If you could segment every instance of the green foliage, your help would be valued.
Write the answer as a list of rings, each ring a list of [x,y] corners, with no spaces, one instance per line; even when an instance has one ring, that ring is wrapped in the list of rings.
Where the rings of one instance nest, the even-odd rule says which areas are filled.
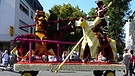
[[[74,7],[72,6],[70,5],[72,4],[65,4],[61,5],[56,5],[51,8],[49,12],[50,12],[50,17],[48,19],[49,21],[56,20],[59,18],[60,22],[59,21],[60,28],[66,25],[67,25],[70,20],[68,19],[71,19],[73,28],[74,28],[74,34],[71,34],[71,32],[69,32],[64,35],[62,40],[64,41],[68,41],[75,42],[79,40],[82,36],[82,31],[79,29],[75,27],[75,19],[78,18],[82,17],[82,16],[86,15],[84,12],[79,9],[79,6]],[[52,31],[49,31],[49,35],[52,35],[52,36],[49,37],[53,37],[53,35],[55,32],[57,32],[56,27],[57,24],[51,23],[51,26],[48,28]],[[67,47],[67,49],[72,47],[74,45],[69,46],[71,45],[67,45],[63,47],[66,49]],[[64,22],[61,20],[66,20]]]
[[[125,44],[120,40],[119,35],[120,34],[122,33],[122,27],[124,26],[125,18],[126,20],[129,16],[129,15],[131,12],[129,8],[129,2],[132,0],[112,0],[114,1],[110,0],[104,0],[104,3],[107,4],[105,5],[110,4],[108,3],[112,1],[113,3],[109,9],[106,15],[107,15],[111,18],[109,18],[110,23],[108,36],[116,40],[117,44],[117,49],[120,54],[121,52],[125,46]]]
[[[56,5],[51,8],[51,11],[56,14],[57,14],[57,16],[61,19],[75,18],[80,17],[86,14],[82,11],[80,11],[79,6],[74,7],[72,6],[70,5],[72,4],[63,4],[62,6],[60,5]],[[51,14],[51,13],[50,12],[50,14]]]
[[[89,16],[96,16],[96,8],[91,8],[89,12],[88,13]],[[88,19],[88,20],[92,21],[96,18],[92,18]]]

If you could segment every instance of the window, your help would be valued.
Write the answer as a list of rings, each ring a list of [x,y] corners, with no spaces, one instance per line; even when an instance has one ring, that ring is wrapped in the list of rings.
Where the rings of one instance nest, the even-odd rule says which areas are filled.
[[[31,10],[31,19],[33,19],[33,12]]]
[[[39,10],[40,9],[38,5],[37,9]]]
[[[29,10],[27,6],[23,4],[20,4],[20,8],[25,14],[29,15]]]
[[[34,0],[34,6],[36,9],[36,2]]]
[[[20,29],[26,32],[28,32],[28,27],[24,28],[26,27],[22,27],[27,25],[28,25],[28,24],[21,20],[19,20],[19,23]]]
[[[30,3],[33,4],[33,0],[30,0]]]

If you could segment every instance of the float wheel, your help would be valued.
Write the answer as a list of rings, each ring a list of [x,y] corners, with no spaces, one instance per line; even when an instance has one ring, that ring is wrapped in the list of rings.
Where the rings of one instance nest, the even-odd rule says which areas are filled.
[[[20,76],[33,76],[31,74],[26,72],[27,73],[24,73]]]
[[[103,72],[102,70],[94,70],[93,72],[94,76],[102,76]]]
[[[21,76],[37,76],[38,72],[39,71],[23,71],[21,74]]]
[[[106,71],[104,74],[104,76],[116,76],[115,73],[115,71]]]

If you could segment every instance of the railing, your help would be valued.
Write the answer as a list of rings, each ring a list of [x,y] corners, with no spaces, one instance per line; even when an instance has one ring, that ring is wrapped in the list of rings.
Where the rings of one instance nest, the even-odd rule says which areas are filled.
[[[35,39],[21,38],[16,38],[17,41],[28,41],[29,43],[29,47],[30,45],[29,50],[30,50],[29,57],[29,63],[33,62],[32,61],[32,43],[35,42],[43,42],[56,43],[57,45],[57,57],[56,57],[58,62],[59,61],[60,61],[59,57],[60,45],[61,44],[76,44],[78,42],[67,42],[54,40],[43,40]],[[79,45],[79,54],[80,52],[80,48],[81,50],[80,46],[82,45]]]

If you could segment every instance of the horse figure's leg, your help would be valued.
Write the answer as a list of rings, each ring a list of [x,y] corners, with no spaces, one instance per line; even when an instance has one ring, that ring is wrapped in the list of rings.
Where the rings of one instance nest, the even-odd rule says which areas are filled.
[[[11,52],[15,54],[16,56],[17,54],[17,57],[22,59],[23,58],[28,58],[29,56],[29,42],[27,41],[20,41],[13,49]],[[23,34],[25,35],[21,35],[17,36],[11,44],[12,45],[15,43],[17,38],[21,38],[34,39],[35,37],[35,35],[33,34]],[[35,47],[34,48],[34,44],[33,42],[32,49],[33,51]]]
[[[84,51],[84,63],[87,63],[87,61],[91,60],[91,55],[89,45],[87,44]]]

